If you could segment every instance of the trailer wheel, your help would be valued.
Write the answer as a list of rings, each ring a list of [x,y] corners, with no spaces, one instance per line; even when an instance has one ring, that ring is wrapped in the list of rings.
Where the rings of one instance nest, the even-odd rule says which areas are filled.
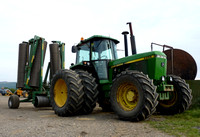
[[[76,72],[71,70],[59,70],[53,77],[51,84],[50,92],[50,96],[52,107],[56,114],[60,116],[70,116],[78,114],[80,110],[82,107],[83,101],[84,103],[83,96],[84,96],[83,87],[81,80]]]
[[[184,111],[188,109],[192,102],[191,99],[192,101],[191,89],[190,89],[188,84],[184,80],[177,76],[171,75],[168,76],[172,77],[173,81],[168,84],[174,84],[174,92],[170,92],[170,95],[171,99],[169,100],[159,101],[159,103],[157,107],[157,111],[161,113],[162,114],[167,115],[171,115],[184,112]]]
[[[8,107],[11,109],[17,109],[19,107],[20,101],[18,96],[16,95],[11,95],[9,98],[8,103]]]
[[[110,98],[112,107],[114,111],[118,115],[120,119],[125,120],[135,121],[139,121],[143,120],[147,118],[155,112],[158,103],[157,99],[158,95],[156,92],[156,89],[154,85],[153,86],[153,81],[148,78],[147,76],[140,72],[131,70],[126,70],[117,75],[115,79],[113,80],[113,84],[111,88],[111,94]]]
[[[82,109],[80,112],[82,113],[80,114],[87,114],[91,113],[96,105],[97,99],[98,99],[98,95],[99,93],[97,89],[97,85],[95,81],[95,78],[91,75],[93,74],[91,74],[86,71],[80,70],[79,69],[75,70],[79,75],[79,76],[82,80],[84,95],[84,101]]]

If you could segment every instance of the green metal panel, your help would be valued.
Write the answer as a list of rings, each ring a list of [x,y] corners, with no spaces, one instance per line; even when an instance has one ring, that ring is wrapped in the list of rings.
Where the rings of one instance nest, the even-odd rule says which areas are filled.
[[[160,58],[156,57],[154,58],[148,59],[147,64],[148,62],[148,74],[150,78],[156,80],[160,80],[161,76],[166,76],[167,64],[167,60],[163,58]]]
[[[42,47],[41,54],[41,63],[40,67],[41,65],[40,72],[40,78],[39,87],[39,91],[42,91],[43,82],[42,84],[43,76],[43,68],[44,62],[43,64],[44,58],[44,39],[42,38],[40,38],[42,42],[42,44],[41,49]]]
[[[109,65],[109,66],[113,68],[114,67],[120,66],[126,64],[128,64],[140,61],[145,60],[152,58],[154,58],[153,55],[159,55],[166,58],[166,55],[164,53],[157,51],[151,51],[153,52],[149,52],[138,54],[137,54],[130,56],[126,57],[116,60],[110,62]]]
[[[100,80],[99,83],[101,84],[105,84],[110,83],[109,80]]]
[[[65,43],[62,43],[61,50],[60,54],[61,52],[61,65],[62,63],[61,68],[64,69],[65,69]]]
[[[100,80],[99,84],[100,82],[100,92],[104,92],[105,93],[105,97],[108,98],[109,98],[110,94],[111,87],[112,81],[106,80]]]
[[[47,68],[44,80],[43,84],[46,86],[47,84],[47,79],[50,69],[50,63],[49,61]]]

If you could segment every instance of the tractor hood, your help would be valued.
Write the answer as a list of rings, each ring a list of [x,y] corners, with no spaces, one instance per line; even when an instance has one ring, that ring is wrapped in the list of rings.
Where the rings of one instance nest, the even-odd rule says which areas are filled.
[[[149,52],[138,54],[137,54],[130,56],[122,58],[109,62],[109,67],[113,68],[124,65],[129,64],[136,62],[142,61],[145,60],[152,58],[157,58],[155,57],[159,58],[163,58],[166,59],[166,55],[162,52],[158,51],[151,51],[153,52]]]

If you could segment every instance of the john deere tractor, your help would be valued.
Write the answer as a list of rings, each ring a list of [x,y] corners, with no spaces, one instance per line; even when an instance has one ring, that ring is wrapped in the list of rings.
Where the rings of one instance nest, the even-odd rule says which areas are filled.
[[[192,97],[188,84],[181,78],[173,75],[166,75],[167,62],[165,53],[154,51],[138,54],[136,53],[135,42],[132,32],[131,24],[130,24],[131,37],[132,55],[128,57],[127,46],[127,40],[126,36],[129,32],[124,32],[126,57],[118,59],[116,46],[119,42],[118,40],[108,37],[96,35],[84,40],[81,40],[79,44],[72,47],[72,52],[76,54],[76,63],[71,65],[70,70],[59,70],[53,77],[51,85],[50,94],[53,109],[58,116],[68,116],[80,114],[87,114],[91,113],[97,102],[105,110],[113,110],[122,120],[139,121],[146,119],[156,111],[162,114],[170,114],[170,115],[183,112],[190,106]]]

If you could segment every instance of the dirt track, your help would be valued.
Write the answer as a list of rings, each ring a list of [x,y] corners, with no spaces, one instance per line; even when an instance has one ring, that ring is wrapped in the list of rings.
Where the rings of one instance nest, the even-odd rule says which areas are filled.
[[[0,96],[0,136],[5,137],[9,136],[14,137],[44,136],[45,137],[53,136],[58,137],[156,137],[167,137],[170,136],[157,130],[151,127],[144,122],[138,122],[136,123],[124,121],[119,120],[116,115],[110,112],[102,112],[100,107],[96,107],[92,114],[88,115],[79,116],[71,117],[58,117],[51,108],[36,108],[30,103],[21,103],[19,109],[9,109],[7,104],[8,98],[4,96]]]

